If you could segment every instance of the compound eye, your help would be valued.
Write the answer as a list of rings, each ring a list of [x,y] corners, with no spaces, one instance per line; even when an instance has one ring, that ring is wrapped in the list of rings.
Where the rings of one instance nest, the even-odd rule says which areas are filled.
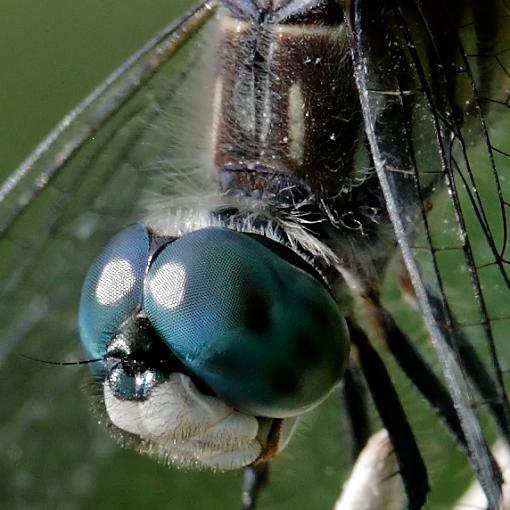
[[[331,390],[341,378],[349,351],[348,335],[344,319],[340,316],[334,299],[317,279],[285,260],[258,241],[246,235],[221,228],[208,228],[188,234],[168,245],[156,256],[149,269],[145,283],[144,308],[151,323],[162,339],[187,367],[219,396],[241,411],[259,416],[284,417],[300,414],[318,404]]]
[[[79,311],[79,328],[82,345],[86,354],[90,358],[102,358],[106,353],[107,346],[123,322],[135,311],[141,307],[143,291],[143,283],[148,263],[149,243],[149,235],[145,227],[137,224],[124,229],[112,239],[90,267],[82,289]]]

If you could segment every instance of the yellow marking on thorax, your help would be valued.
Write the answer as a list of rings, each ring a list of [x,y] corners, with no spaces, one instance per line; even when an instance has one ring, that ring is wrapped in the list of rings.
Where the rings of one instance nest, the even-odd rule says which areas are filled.
[[[296,82],[290,86],[288,98],[288,138],[289,156],[299,164],[303,163],[304,156],[305,124],[305,105],[300,82]]]
[[[298,38],[309,37],[326,37],[335,40],[345,39],[345,25],[341,24],[336,26],[331,26],[308,24],[275,24],[269,26],[273,33],[279,38],[286,37]],[[220,31],[225,32],[232,32],[238,34],[254,29],[254,25],[248,22],[231,16],[220,10],[219,14],[220,26]]]
[[[239,34],[254,28],[251,24],[247,22],[231,16],[220,10],[218,15],[219,17],[219,26],[220,32],[231,32]]]
[[[221,120],[222,104],[223,82],[221,77],[217,77],[214,86],[213,103],[212,108],[211,131],[211,142],[213,148],[217,146],[218,140],[218,135],[219,125]]]
[[[296,24],[279,24],[274,26],[274,33],[279,37],[289,36],[294,38],[319,37],[326,37],[332,39],[332,40],[345,38],[345,29],[344,24],[336,26],[306,25]]]

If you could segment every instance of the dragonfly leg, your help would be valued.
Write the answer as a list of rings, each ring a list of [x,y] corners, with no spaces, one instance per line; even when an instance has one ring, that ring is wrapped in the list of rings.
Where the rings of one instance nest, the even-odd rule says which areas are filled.
[[[446,388],[420,354],[410,339],[399,327],[391,315],[382,305],[376,292],[370,292],[363,297],[363,302],[365,314],[378,339],[382,340],[388,350],[395,359],[405,374],[417,388],[430,405],[440,416],[448,429],[463,448],[467,450],[467,442],[452,400]]]
[[[367,443],[371,433],[371,427],[367,403],[367,389],[365,384],[359,367],[355,361],[351,358],[343,378],[343,383],[342,387],[344,404],[347,414],[347,419],[351,440],[351,451],[353,463],[356,460]]]
[[[439,415],[447,428],[455,438],[468,457],[472,455],[469,450],[466,438],[453,402],[447,389],[417,350],[408,336],[400,329],[391,315],[381,304],[376,292],[370,292],[363,297],[366,315],[378,336],[382,340],[405,374],[416,387],[429,404]],[[497,473],[499,470],[496,461],[491,457]]]
[[[269,475],[269,463],[263,462],[244,468],[244,475],[242,491],[242,503],[241,510],[255,510],[258,498],[261,492],[268,483]]]
[[[376,351],[371,345],[364,331],[353,321],[349,319],[348,324],[354,350],[368,387],[384,426],[388,433],[400,468],[400,472],[408,499],[408,510],[418,510],[423,507],[429,488],[427,471],[413,433],[395,389],[384,364]]]

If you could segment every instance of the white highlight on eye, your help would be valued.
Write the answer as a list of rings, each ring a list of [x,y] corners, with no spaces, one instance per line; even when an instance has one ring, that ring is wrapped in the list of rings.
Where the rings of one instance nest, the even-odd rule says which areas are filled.
[[[133,289],[136,282],[136,276],[130,261],[123,259],[114,259],[106,264],[102,270],[96,287],[95,294],[97,302],[103,305],[111,305],[123,298]]]
[[[157,304],[163,308],[170,310],[174,309],[181,304],[184,297],[184,293],[186,280],[186,268],[180,263],[173,262],[164,264],[158,268],[156,272],[152,277],[150,281],[149,288],[152,295]]]
[[[305,106],[300,82],[296,82],[291,85],[288,98],[288,123],[289,145],[289,154],[292,159],[301,164],[302,164],[304,156],[305,121]]]

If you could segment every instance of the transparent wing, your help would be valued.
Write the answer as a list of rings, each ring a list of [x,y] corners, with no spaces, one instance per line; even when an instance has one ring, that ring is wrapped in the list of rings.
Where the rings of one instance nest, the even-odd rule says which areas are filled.
[[[2,505],[62,508],[85,499],[87,483],[77,490],[81,477],[96,478],[91,468],[107,457],[109,444],[98,438],[85,403],[77,408],[83,372],[75,367],[52,367],[21,358],[20,354],[59,361],[80,359],[76,326],[77,305],[85,272],[98,250],[115,231],[140,217],[139,196],[150,189],[152,181],[148,167],[163,157],[166,147],[161,130],[167,104],[176,95],[193,66],[195,39],[186,44],[213,14],[214,2],[202,3],[159,33],[68,114],[27,160],[0,187],[0,363],[2,367],[3,395],[0,407],[0,446],[3,452],[0,470],[4,475],[0,493]],[[73,467],[71,480],[62,483],[61,464]],[[46,455],[51,460],[43,470]],[[62,443],[54,445],[55,437]]]
[[[142,48],[85,99],[76,109],[72,110],[13,174],[0,186],[0,241],[2,245],[2,262],[0,266],[0,277],[3,283],[0,299],[0,324],[8,324],[13,334],[2,332],[4,353],[13,348],[18,338],[17,330],[29,330],[45,312],[44,304],[48,297],[48,276],[56,281],[76,272],[82,255],[87,239],[98,231],[106,236],[119,226],[136,218],[136,196],[151,183],[142,170],[158,158],[157,150],[163,151],[162,140],[153,141],[161,127],[156,119],[162,116],[166,103],[172,99],[187,73],[187,68],[178,69],[179,57],[173,59],[171,69],[165,69],[166,62],[177,54],[187,41],[213,13],[212,2],[199,6],[166,28]],[[47,275],[48,256],[57,274]],[[25,287],[32,297],[27,300],[18,291]],[[57,240],[57,245],[48,252],[48,239]],[[12,296],[20,300],[13,308]],[[126,204],[132,206],[126,212]]]
[[[353,2],[349,20],[352,51],[368,141],[412,289],[411,293],[418,303],[469,444],[471,462],[493,508],[497,508],[499,496],[499,474],[490,457],[478,415],[481,409],[489,409],[503,434],[508,440],[509,410],[505,386],[506,328],[510,326],[507,221],[509,191],[505,179],[510,167],[508,142],[502,134],[510,122],[508,106],[509,76],[508,44],[510,32],[508,7],[500,1],[478,2],[409,2],[392,1],[366,2]]]

